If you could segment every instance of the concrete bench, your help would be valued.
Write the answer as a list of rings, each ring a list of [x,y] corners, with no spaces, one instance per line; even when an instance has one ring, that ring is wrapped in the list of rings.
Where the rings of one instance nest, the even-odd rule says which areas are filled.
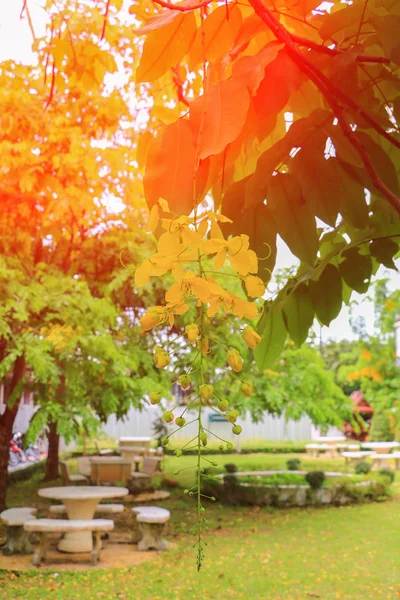
[[[357,463],[372,455],[374,453],[371,451],[358,451],[354,452],[342,452],[342,457],[344,457],[346,461],[346,462]]]
[[[3,550],[3,555],[22,554],[29,554],[33,552],[33,548],[31,544],[30,536],[24,529],[24,524],[28,521],[32,520],[37,512],[37,508],[25,507],[7,509],[0,514],[0,519],[5,527],[7,540]]]
[[[124,505],[120,504],[98,504],[96,508],[96,513],[109,514],[118,514],[124,511]],[[50,506],[49,511],[50,515],[62,515],[67,514],[67,510],[64,504],[60,504],[58,505],[54,505]]]
[[[136,520],[138,524],[140,532],[142,535],[140,540],[138,543],[138,551],[144,551],[152,549],[161,550],[167,550],[167,543],[162,539],[162,535],[164,528],[170,517],[170,511],[157,506],[140,506],[132,508],[133,515],[136,515]]]
[[[373,469],[379,470],[380,469],[390,469],[390,465],[389,461],[394,459],[395,463],[395,470],[400,470],[400,452],[394,452],[392,453],[374,453],[370,456],[373,461]]]
[[[313,457],[318,457],[320,452],[324,454],[328,452],[329,450],[329,445],[325,444],[307,444],[306,446],[306,450],[307,454]]]
[[[102,532],[114,530],[114,522],[111,520],[100,519],[84,520],[45,519],[44,519],[28,520],[24,525],[24,531],[40,533],[40,542],[38,547],[35,551],[33,557],[33,565],[39,567],[41,562],[46,559],[48,536],[51,533],[65,533],[72,532],[89,531],[94,533],[94,546],[91,555],[91,563],[94,565],[98,561],[100,556],[101,542],[100,538]]]

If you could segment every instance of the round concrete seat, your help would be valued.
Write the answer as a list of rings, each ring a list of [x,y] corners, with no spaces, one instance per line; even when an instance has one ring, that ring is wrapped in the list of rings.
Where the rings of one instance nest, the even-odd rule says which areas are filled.
[[[0,520],[6,525],[11,527],[16,526],[24,526],[25,522],[31,520],[37,512],[37,508],[23,507],[4,510],[0,515]]]
[[[143,507],[137,514],[137,521],[140,523],[157,523],[164,524],[169,520],[170,516],[170,512],[166,509],[155,507],[150,507],[150,510],[146,510],[146,507]]]
[[[29,554],[33,552],[30,536],[24,529],[24,524],[28,521],[33,520],[38,509],[29,507],[21,507],[5,510],[0,515],[0,521],[4,524],[7,540],[3,548],[3,555],[22,554]]]
[[[37,519],[28,521],[24,525],[24,530],[34,532],[61,533],[65,533],[73,531],[111,531],[114,527],[114,522],[111,520],[102,519],[82,520],[47,519]]]
[[[152,506],[138,506],[132,508],[132,512],[136,513],[138,522],[139,520],[139,515],[150,516],[158,516],[165,519],[165,521],[159,521],[163,523],[170,519],[170,512],[166,509],[160,507]],[[157,522],[156,520],[151,522]],[[151,521],[146,521],[149,522]]]

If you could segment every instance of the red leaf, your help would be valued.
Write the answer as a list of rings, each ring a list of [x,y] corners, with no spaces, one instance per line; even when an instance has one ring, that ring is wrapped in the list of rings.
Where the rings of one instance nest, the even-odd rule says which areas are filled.
[[[239,135],[245,123],[250,103],[249,94],[243,82],[232,79],[221,82],[209,88],[204,95],[193,101],[190,106],[190,119],[199,133],[200,159],[222,152],[228,144],[234,141]]]

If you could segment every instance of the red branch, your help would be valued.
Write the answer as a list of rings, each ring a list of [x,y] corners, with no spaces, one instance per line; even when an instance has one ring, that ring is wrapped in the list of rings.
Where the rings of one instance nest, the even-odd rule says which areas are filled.
[[[363,112],[360,107],[332,84],[299,49],[289,33],[274,17],[268,8],[264,5],[263,0],[248,0],[256,13],[274,34],[279,41],[285,44],[288,54],[296,64],[309,78],[322,93],[331,107],[334,114],[337,118],[340,126],[344,134],[358,153],[375,187],[386,198],[396,211],[400,214],[400,199],[386,185],[381,178],[363,145],[354,131],[344,117],[342,106],[338,103],[338,98],[343,100],[361,116]],[[399,148],[399,143],[367,115],[376,130],[381,129],[385,138],[389,137],[391,142]]]
[[[181,12],[187,12],[196,9],[205,7],[215,0],[204,0],[197,4],[187,3],[185,6],[185,2],[179,4],[175,4],[161,0],[153,0],[153,4],[154,3],[162,7]]]
[[[307,47],[316,51],[322,53],[333,56],[337,56],[345,54],[345,51],[341,51],[336,49],[327,47],[297,35],[289,33],[291,40],[299,45]],[[371,63],[390,64],[391,60],[386,57],[375,56],[361,55],[357,55],[354,59],[358,62],[367,63]]]
[[[101,35],[100,40],[103,40],[104,38],[107,24],[108,14],[110,6],[110,0],[107,0],[106,8],[104,16],[104,20]]]

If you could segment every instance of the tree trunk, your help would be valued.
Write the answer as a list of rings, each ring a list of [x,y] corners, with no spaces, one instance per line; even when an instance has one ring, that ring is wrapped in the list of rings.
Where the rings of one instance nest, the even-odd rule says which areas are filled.
[[[0,417],[0,512],[4,511],[6,504],[6,495],[8,479],[9,448],[13,430],[13,426],[17,413],[20,401],[20,398],[16,399],[11,409],[7,404],[7,400],[21,381],[25,374],[25,357],[22,355],[15,360],[11,381],[8,385],[5,383],[5,393],[4,397],[6,406],[4,413]]]
[[[48,480],[57,479],[59,475],[58,471],[59,467],[59,445],[60,437],[57,431],[57,423],[50,421],[47,435],[48,441],[48,454],[46,462],[45,475],[45,479]],[[66,379],[63,373],[60,378],[60,381],[57,392],[57,403],[63,404],[65,400],[66,384]],[[63,368],[63,363],[61,363],[61,368]]]
[[[50,421],[47,435],[48,441],[48,454],[46,462],[45,477],[46,480],[53,480],[58,478],[59,456],[59,445],[60,437],[57,431],[57,424]]]

